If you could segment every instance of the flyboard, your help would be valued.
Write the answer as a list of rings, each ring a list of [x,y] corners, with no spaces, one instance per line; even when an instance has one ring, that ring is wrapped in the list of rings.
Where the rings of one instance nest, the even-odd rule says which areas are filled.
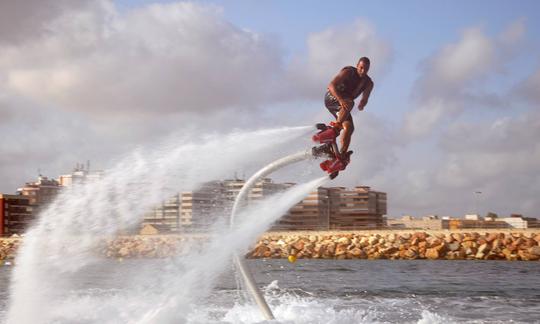
[[[327,157],[327,159],[320,164],[321,169],[329,174],[330,179],[334,179],[339,173],[339,172],[344,170],[350,162],[350,155],[354,152],[350,151],[344,153],[340,153],[336,140],[339,135],[341,129],[337,127],[333,121],[328,125],[322,123],[316,124],[316,128],[320,131],[312,137],[313,141],[323,144],[312,148],[312,155],[315,157]]]
[[[238,194],[236,198],[232,209],[229,223],[232,229],[235,217],[241,205],[245,200],[249,192],[257,182],[277,170],[294,163],[307,159],[324,157],[327,159],[320,164],[321,169],[327,173],[330,179],[334,179],[338,174],[346,168],[350,161],[351,151],[341,154],[340,153],[335,139],[339,136],[340,130],[332,121],[329,125],[323,124],[317,124],[318,133],[312,136],[312,140],[322,145],[316,146],[311,149],[286,156],[271,163],[261,169],[248,179]],[[253,276],[249,270],[243,257],[236,254],[232,257],[240,273],[248,290],[260,309],[266,321],[275,319],[271,310],[256,283]]]

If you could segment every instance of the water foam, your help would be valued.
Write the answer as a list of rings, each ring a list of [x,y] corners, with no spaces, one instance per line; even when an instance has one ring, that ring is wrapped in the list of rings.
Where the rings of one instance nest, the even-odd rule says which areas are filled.
[[[165,300],[160,306],[152,309],[139,321],[134,322],[139,324],[160,323],[171,323],[186,322],[190,314],[194,304],[209,294],[217,278],[230,263],[234,252],[245,253],[247,246],[266,230],[291,207],[302,199],[310,192],[328,180],[327,176],[296,186],[280,194],[275,195],[259,203],[254,205],[239,213],[237,225],[230,231],[219,231],[220,233],[201,254],[182,259],[186,262],[183,271],[170,278],[167,289],[163,293]]]

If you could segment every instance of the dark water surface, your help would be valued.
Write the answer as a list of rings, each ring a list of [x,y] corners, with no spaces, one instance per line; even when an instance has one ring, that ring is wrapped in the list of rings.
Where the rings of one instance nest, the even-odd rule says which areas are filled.
[[[364,260],[298,260],[294,265],[284,260],[249,260],[249,264],[259,284],[265,287],[265,294],[279,323],[509,323],[540,323],[540,262],[477,261],[434,261],[418,260],[414,261]],[[196,323],[222,322],[237,323],[251,323],[260,322],[260,315],[255,307],[237,302],[241,295],[236,289],[236,281],[231,272],[222,276],[212,294],[201,305],[189,322]],[[129,289],[134,277],[141,271],[152,271],[163,266],[164,260],[129,260],[121,263],[111,262],[89,270],[78,277],[78,290],[92,294],[109,294]],[[4,317],[8,301],[9,278],[13,268],[6,266],[0,268],[0,316]]]

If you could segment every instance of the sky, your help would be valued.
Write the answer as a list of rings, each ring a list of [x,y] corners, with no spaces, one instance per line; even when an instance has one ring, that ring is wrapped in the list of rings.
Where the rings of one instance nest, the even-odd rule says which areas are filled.
[[[0,192],[11,193],[26,182],[35,180],[39,171],[50,178],[70,171],[76,163],[91,160],[93,168],[107,169],[117,156],[141,145],[151,146],[183,127],[198,133],[303,125],[331,120],[322,101],[327,84],[344,65],[355,65],[360,56],[369,56],[372,62],[370,74],[376,84],[365,111],[353,111],[355,126],[351,147],[355,151],[350,167],[331,184],[338,186],[366,185],[388,193],[389,216],[436,214],[442,216],[494,212],[504,217],[513,212],[540,218],[540,91],[540,2],[534,1],[246,1],[25,0],[0,2]]]

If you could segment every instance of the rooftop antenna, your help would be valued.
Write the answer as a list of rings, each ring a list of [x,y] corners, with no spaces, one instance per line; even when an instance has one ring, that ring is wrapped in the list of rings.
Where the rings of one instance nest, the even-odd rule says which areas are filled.
[[[87,166],[86,171],[89,172],[90,172],[90,160],[87,160]]]
[[[41,177],[42,176],[41,171],[41,169],[39,168],[37,169],[38,175],[38,177]]]

